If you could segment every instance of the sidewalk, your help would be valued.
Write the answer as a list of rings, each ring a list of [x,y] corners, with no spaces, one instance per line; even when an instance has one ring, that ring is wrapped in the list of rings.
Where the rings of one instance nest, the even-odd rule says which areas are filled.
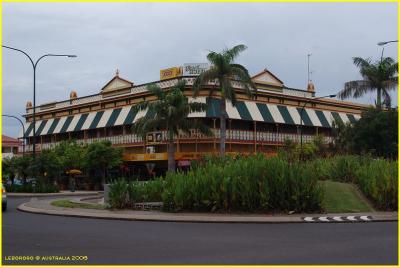
[[[43,197],[50,196],[48,197],[59,196],[86,196],[98,195],[104,192],[102,191],[77,191],[73,192],[69,191],[61,191],[58,193],[7,193],[7,197]]]
[[[36,199],[32,199],[31,201],[20,205],[17,210],[33,213],[37,213],[51,215],[90,218],[117,220],[148,221],[181,222],[236,223],[312,223],[324,223],[328,220],[321,220],[311,221],[304,219],[313,217],[320,218],[370,217],[370,222],[385,221],[397,221],[398,217],[396,212],[353,213],[339,214],[304,214],[282,215],[244,214],[221,214],[199,213],[171,213],[156,211],[120,210],[103,210],[91,209],[69,208],[56,207],[50,204],[54,200],[44,199],[40,200]],[[348,222],[356,222],[356,220],[336,220],[331,222],[341,223]],[[70,198],[74,201],[79,201],[79,198]]]

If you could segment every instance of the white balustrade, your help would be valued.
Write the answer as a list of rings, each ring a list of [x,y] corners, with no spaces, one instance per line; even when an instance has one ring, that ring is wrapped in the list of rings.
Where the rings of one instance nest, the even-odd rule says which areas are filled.
[[[227,130],[226,135],[226,141],[254,141],[254,135],[256,138],[257,143],[269,142],[272,143],[283,143],[285,139],[288,139],[296,142],[300,142],[300,134],[268,132],[257,132],[255,136],[253,131],[237,130]],[[105,137],[98,137],[76,140],[77,143],[82,144],[89,144],[100,141],[107,140],[116,145],[122,144],[141,143],[143,139],[139,136],[134,134],[130,134],[126,135],[121,135]],[[203,135],[192,130],[190,134],[184,133],[180,133],[179,138],[182,139],[202,139],[207,138],[220,139],[220,131],[212,128],[213,135],[212,137]],[[39,151],[53,148],[61,142],[53,142],[51,143],[36,144],[36,150]],[[312,142],[316,135],[307,135],[303,134],[303,143]],[[166,131],[152,132],[155,133],[161,133],[161,142],[167,141],[167,135]],[[326,144],[332,142],[333,138],[325,135],[323,139]],[[32,145],[25,145],[25,152],[32,152]],[[22,153],[24,147],[20,146],[17,152]]]

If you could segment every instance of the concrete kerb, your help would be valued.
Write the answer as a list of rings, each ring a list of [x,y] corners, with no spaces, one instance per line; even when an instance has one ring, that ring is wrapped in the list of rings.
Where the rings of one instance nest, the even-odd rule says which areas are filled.
[[[373,216],[372,222],[393,221],[398,221],[397,212],[383,212],[356,214],[301,214],[284,216],[270,215],[236,215],[214,214],[168,213],[156,211],[145,211],[123,210],[112,211],[108,210],[96,210],[72,208],[62,208],[51,206],[50,202],[46,202],[34,200],[33,201],[21,204],[18,208],[18,210],[31,213],[50,215],[72,217],[99,219],[137,221],[175,222],[208,223],[295,223],[310,223],[303,220],[303,216],[346,216],[350,215],[367,216]],[[333,223],[356,223],[354,222],[338,222]],[[324,222],[314,221],[313,223],[326,223]]]

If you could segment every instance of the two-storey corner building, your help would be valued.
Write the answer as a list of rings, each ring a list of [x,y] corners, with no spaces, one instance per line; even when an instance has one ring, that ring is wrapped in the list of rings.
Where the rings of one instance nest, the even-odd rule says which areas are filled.
[[[316,99],[314,84],[309,84],[307,90],[297,89],[286,87],[282,81],[266,69],[251,78],[257,88],[256,96],[250,99],[239,82],[231,81],[236,90],[238,102],[234,107],[230,102],[226,103],[228,117],[226,149],[227,153],[257,153],[274,154],[286,138],[299,141],[300,137],[299,127],[303,124],[303,142],[310,142],[316,134],[321,135],[328,141],[332,138],[331,129],[334,119],[345,123],[359,119],[361,112],[368,106],[359,104],[329,99]],[[122,147],[124,152],[124,162],[133,168],[142,168],[150,163],[156,163],[157,168],[166,168],[167,158],[167,145],[165,131],[161,130],[147,134],[146,141],[131,132],[132,125],[140,118],[146,115],[146,111],[134,112],[133,106],[145,100],[156,99],[146,89],[147,84],[136,85],[132,82],[120,77],[118,73],[96,94],[78,98],[77,92],[72,91],[68,100],[43,104],[36,107],[36,151],[47,149],[64,140],[75,140],[80,143],[90,143],[101,140],[110,140],[114,146]],[[176,139],[176,151],[175,156],[178,166],[187,166],[192,159],[197,159],[203,155],[219,152],[219,110],[220,96],[217,91],[209,97],[209,88],[217,86],[214,82],[205,85],[196,99],[192,97],[192,85],[203,64],[196,66],[185,64],[184,69],[178,67],[160,71],[160,81],[154,82],[167,91],[181,79],[187,80],[187,88],[185,93],[191,101],[207,103],[209,108],[204,112],[191,113],[190,118],[203,120],[213,130],[214,136],[210,137],[204,136],[193,130],[190,135],[182,133]],[[32,152],[33,129],[32,120],[33,108],[30,101],[26,107],[26,122],[27,152]],[[302,113],[303,122],[299,120]]]

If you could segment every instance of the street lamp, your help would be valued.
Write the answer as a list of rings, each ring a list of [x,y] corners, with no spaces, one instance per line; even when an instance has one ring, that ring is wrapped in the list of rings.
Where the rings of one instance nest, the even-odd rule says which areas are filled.
[[[25,130],[24,123],[17,117],[16,116],[3,114],[2,116],[16,119],[21,123],[23,131],[23,155],[25,155]]]
[[[305,106],[313,100],[316,100],[324,98],[332,98],[336,97],[336,94],[332,94],[332,95],[323,96],[321,97],[313,98],[305,102],[300,112],[300,155],[302,155],[303,149],[303,113],[305,109]]]
[[[35,155],[36,149],[35,144],[36,146],[36,139],[35,141],[36,135],[36,120],[35,116],[36,106],[36,68],[40,60],[46,57],[64,57],[73,58],[77,57],[76,55],[60,54],[47,54],[43,55],[36,60],[36,62],[34,62],[30,56],[25,52],[19,49],[18,49],[11,47],[2,45],[2,47],[20,52],[27,56],[31,63],[33,68],[33,143],[33,159],[35,159]],[[25,136],[25,131],[24,134]]]
[[[383,57],[384,47],[385,45],[391,43],[398,42],[398,40],[394,40],[390,41],[380,42],[376,45],[382,46],[381,60],[382,62]]]

